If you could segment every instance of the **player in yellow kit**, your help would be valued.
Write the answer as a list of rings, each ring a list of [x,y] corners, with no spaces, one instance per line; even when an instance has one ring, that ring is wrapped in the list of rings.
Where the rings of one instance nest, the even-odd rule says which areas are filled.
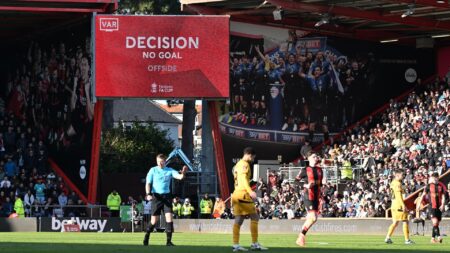
[[[403,231],[405,240],[405,244],[413,244],[414,242],[409,239],[409,228],[408,213],[403,198],[404,191],[402,187],[403,171],[398,169],[394,171],[394,180],[391,182],[390,187],[392,201],[391,208],[392,218],[393,222],[390,226],[384,243],[392,244],[391,236],[400,221],[404,222],[403,223]]]
[[[239,246],[240,228],[243,223],[244,219],[248,216],[251,220],[250,228],[252,240],[251,249],[254,250],[269,250],[258,243],[258,227],[259,215],[256,210],[254,201],[256,198],[256,193],[250,188],[251,170],[250,163],[254,161],[256,155],[252,147],[246,147],[244,150],[242,159],[236,164],[233,170],[235,185],[235,189],[231,197],[231,199],[235,221],[233,227],[233,252],[242,251],[248,251],[248,249]]]

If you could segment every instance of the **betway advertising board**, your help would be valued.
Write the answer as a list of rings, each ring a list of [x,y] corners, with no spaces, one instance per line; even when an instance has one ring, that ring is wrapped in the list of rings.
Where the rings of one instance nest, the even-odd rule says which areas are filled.
[[[97,97],[111,98],[118,97],[177,98],[225,98],[229,96],[229,16],[140,16],[96,15],[95,20],[95,93]]]
[[[38,231],[43,232],[60,232],[64,231],[64,225],[73,224],[78,224],[81,232],[116,232],[121,231],[120,226],[120,218],[79,218],[81,217],[67,218],[44,217],[39,219],[40,224],[38,224]]]

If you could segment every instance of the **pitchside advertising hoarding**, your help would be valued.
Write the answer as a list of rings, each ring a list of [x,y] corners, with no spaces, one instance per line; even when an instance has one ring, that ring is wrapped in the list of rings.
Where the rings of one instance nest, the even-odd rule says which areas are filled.
[[[66,231],[67,229],[66,225],[78,225],[80,232],[116,232],[121,231],[120,218],[88,218],[82,217],[67,218],[43,217],[39,219],[38,231],[43,232],[59,232]]]
[[[95,19],[95,89],[97,97],[136,97],[159,98],[229,98],[229,16],[135,16],[97,15]]]

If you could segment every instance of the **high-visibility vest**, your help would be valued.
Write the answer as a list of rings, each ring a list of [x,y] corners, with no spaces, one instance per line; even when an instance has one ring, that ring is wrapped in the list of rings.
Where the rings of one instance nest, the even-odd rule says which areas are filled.
[[[173,205],[172,209],[174,213],[175,214],[179,216],[181,216],[181,211],[182,207],[180,203],[173,203]]]
[[[345,161],[343,164],[341,171],[341,178],[343,179],[347,178],[349,179],[353,179],[353,172],[352,168],[351,163],[350,161]]]
[[[204,200],[206,199],[202,199],[200,203],[200,210],[201,214],[211,214],[211,212],[213,205],[212,201],[210,199]]]
[[[119,210],[121,202],[121,198],[119,194],[115,195],[112,193],[108,195],[107,202],[107,206],[109,209],[110,210]]]
[[[183,205],[182,208],[182,214],[183,216],[187,216],[191,215],[191,214],[194,209],[191,205],[192,204],[187,204],[189,205]]]
[[[19,198],[17,198],[14,205],[14,209],[18,216],[19,217],[24,217],[24,208],[22,200]]]

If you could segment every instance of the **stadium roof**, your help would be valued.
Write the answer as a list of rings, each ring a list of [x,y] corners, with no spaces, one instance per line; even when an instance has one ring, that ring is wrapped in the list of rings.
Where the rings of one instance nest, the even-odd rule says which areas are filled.
[[[376,41],[397,39],[401,42],[412,43],[418,38],[429,38],[433,36],[450,36],[450,7],[448,0],[441,2],[434,0],[266,0],[180,0],[184,11],[200,14],[223,14],[231,16],[231,20],[276,26],[309,31],[327,35]],[[282,20],[275,20],[274,11],[282,10]],[[439,41],[449,41],[446,37]],[[319,25],[321,20],[323,24]]]
[[[90,13],[96,12],[99,13],[110,13],[117,9],[119,0],[13,0],[2,0],[0,3],[0,40],[4,40],[17,39],[26,36],[47,31],[56,27],[61,27],[68,26],[88,17]]]

